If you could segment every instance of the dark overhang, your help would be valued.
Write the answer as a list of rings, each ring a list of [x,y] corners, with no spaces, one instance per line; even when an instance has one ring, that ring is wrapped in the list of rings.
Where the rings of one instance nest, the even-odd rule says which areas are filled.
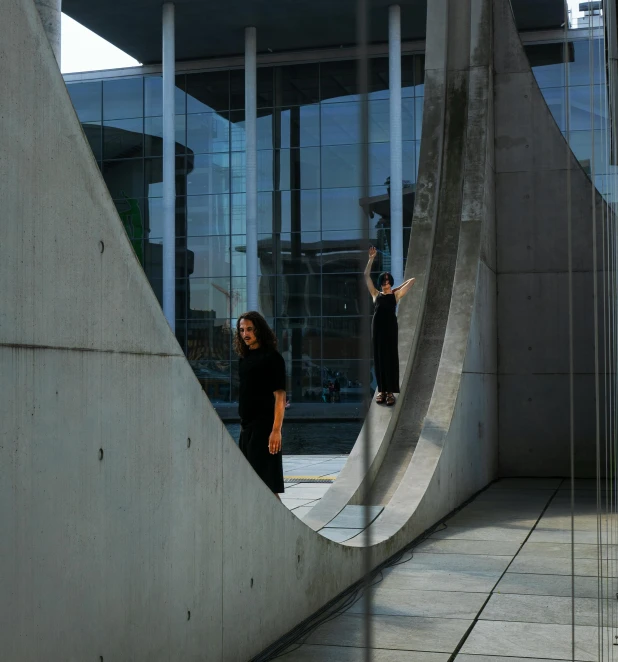
[[[227,0],[215,2],[211,0],[176,0],[176,54],[179,61],[239,55],[244,51],[244,27],[249,25],[257,27],[259,52],[282,52],[355,45],[357,0]],[[161,0],[63,0],[63,12],[144,64],[161,62]],[[550,29],[560,27],[564,19],[564,0],[512,0],[519,30]],[[425,31],[427,0],[399,0],[402,11],[402,40],[409,41],[425,39]],[[394,0],[371,0],[371,43],[387,42],[388,8]]]

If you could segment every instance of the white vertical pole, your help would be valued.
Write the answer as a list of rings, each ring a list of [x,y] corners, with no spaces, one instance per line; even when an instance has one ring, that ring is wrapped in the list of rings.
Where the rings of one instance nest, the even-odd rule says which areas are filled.
[[[163,43],[162,63],[163,67],[163,311],[171,329],[175,331],[175,253],[175,241],[176,237],[175,216],[176,189],[175,184],[175,25],[174,2],[164,2],[162,11]]]
[[[61,12],[62,0],[35,0],[35,4],[37,8],[46,34],[53,51],[59,67],[61,66]]]
[[[258,264],[257,241],[257,111],[256,80],[257,76],[256,51],[256,27],[247,27],[245,31],[245,132],[246,154],[246,262],[247,284],[247,310],[258,310]]]
[[[390,99],[390,178],[391,270],[396,285],[400,285],[403,280],[403,196],[402,123],[401,34],[401,14],[399,5],[391,5],[389,9],[389,77]]]

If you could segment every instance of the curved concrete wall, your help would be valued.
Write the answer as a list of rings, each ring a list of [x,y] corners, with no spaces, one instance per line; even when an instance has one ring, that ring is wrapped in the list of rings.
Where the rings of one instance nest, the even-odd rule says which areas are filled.
[[[10,661],[47,660],[245,660],[261,650],[360,577],[365,553],[360,538],[342,546],[325,539],[284,508],[257,478],[236,447],[202,391],[175,340],[131,248],[82,133],[32,1],[6,0],[0,31],[0,69],[11,93],[0,96],[0,115],[3,124],[0,197],[5,214],[0,259],[0,368],[7,396],[1,401],[0,476],[0,587],[0,652]],[[435,317],[443,320],[433,381],[413,456],[373,529],[372,561],[379,564],[488,482],[496,472],[496,405],[495,360],[492,90],[493,70],[491,0],[436,0],[429,5],[426,95],[420,179],[409,267],[422,276],[401,311],[410,333],[403,336],[402,360],[409,385],[422,337],[432,338],[425,313],[432,286],[443,293]],[[368,421],[375,427],[373,476],[377,476],[392,437],[406,425],[409,409],[402,406]],[[320,516],[333,518],[357,493],[364,476],[352,458],[347,491]]]

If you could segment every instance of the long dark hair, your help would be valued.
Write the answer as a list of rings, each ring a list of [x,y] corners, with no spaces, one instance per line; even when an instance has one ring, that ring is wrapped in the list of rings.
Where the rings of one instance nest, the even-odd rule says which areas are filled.
[[[277,338],[263,316],[258,311],[249,311],[239,316],[236,326],[236,331],[233,342],[234,351],[241,357],[245,357],[250,352],[240,335],[240,322],[244,319],[253,323],[255,330],[255,334],[261,348],[268,350],[275,350],[277,346]]]

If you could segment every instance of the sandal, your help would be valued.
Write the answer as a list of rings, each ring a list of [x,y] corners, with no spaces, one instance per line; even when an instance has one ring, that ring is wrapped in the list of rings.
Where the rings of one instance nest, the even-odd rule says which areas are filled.
[[[396,401],[396,400],[393,394],[391,393],[389,393],[386,398],[386,404],[387,406],[391,406],[395,405]]]
[[[376,403],[379,404],[385,404],[386,400],[387,399],[385,394],[381,392],[379,392],[376,397]]]

